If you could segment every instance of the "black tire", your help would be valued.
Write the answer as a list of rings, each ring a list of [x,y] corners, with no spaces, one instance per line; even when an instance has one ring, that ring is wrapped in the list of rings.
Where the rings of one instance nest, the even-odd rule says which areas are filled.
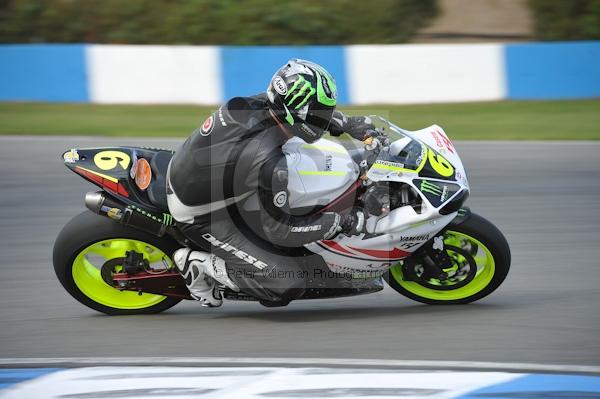
[[[84,294],[77,286],[73,278],[73,264],[80,252],[94,243],[113,238],[133,239],[150,244],[159,249],[169,256],[180,247],[177,242],[168,237],[157,237],[141,231],[126,227],[106,217],[95,214],[89,211],[85,211],[71,219],[60,232],[55,242],[53,253],[53,261],[55,273],[63,286],[77,301],[95,310],[110,315],[156,314],[170,308],[182,300],[172,297],[167,297],[160,302],[148,307],[135,309],[124,309],[111,307],[97,302]]]
[[[383,277],[391,287],[401,294],[411,299],[425,304],[438,305],[465,304],[473,302],[483,298],[495,291],[502,283],[505,279],[509,271],[511,260],[511,255],[509,246],[503,234],[489,221],[478,215],[471,213],[468,218],[460,223],[451,223],[445,230],[445,232],[454,232],[466,234],[476,239],[488,249],[494,259],[494,263],[493,275],[490,281],[482,289],[471,295],[458,299],[433,299],[419,295],[406,289],[389,270]],[[445,291],[450,292],[447,288]]]

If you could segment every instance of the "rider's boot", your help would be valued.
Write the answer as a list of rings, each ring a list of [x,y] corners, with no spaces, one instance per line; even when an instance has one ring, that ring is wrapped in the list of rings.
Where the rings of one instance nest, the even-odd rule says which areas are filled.
[[[183,277],[192,297],[202,303],[202,306],[211,307],[217,307],[221,306],[223,301],[219,288],[219,283],[226,286],[235,291],[239,291],[239,288],[228,278],[226,270],[225,263],[221,258],[209,253],[198,251],[193,251],[188,248],[182,248],[175,252],[173,258],[176,265]]]

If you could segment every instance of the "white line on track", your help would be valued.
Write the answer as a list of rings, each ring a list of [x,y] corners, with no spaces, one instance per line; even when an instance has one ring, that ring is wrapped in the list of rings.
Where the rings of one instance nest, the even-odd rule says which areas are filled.
[[[455,361],[390,360],[386,359],[346,359],[324,358],[270,358],[218,357],[140,357],[132,358],[110,357],[66,357],[64,358],[0,358],[0,367],[31,366],[41,366],[45,367],[54,366],[80,367],[85,366],[132,366],[150,365],[171,366],[224,366],[255,365],[281,367],[320,366],[337,367],[366,367],[412,369],[489,371],[538,372],[600,374],[600,366],[572,365],[521,363]]]

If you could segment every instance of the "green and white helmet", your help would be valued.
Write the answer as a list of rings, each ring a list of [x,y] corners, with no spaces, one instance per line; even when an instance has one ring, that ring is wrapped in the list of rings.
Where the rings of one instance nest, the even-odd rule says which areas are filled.
[[[267,89],[267,94],[271,109],[280,122],[286,126],[294,135],[299,137],[309,144],[322,137],[327,130],[334,110],[336,106],[337,91],[335,81],[331,74],[319,65],[312,62],[293,58],[277,71],[273,77]]]

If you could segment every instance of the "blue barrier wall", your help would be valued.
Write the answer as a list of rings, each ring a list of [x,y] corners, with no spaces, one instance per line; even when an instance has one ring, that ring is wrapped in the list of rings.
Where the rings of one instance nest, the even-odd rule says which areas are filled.
[[[87,71],[84,45],[0,45],[0,101],[38,101],[61,102],[89,102]]]
[[[480,45],[476,44],[367,46],[272,46],[268,47],[164,46],[58,45],[0,45],[0,101],[98,102],[103,103],[178,103],[185,102],[214,105],[234,96],[252,95],[264,91],[273,73],[290,58],[304,58],[320,63],[336,77],[340,104],[364,104],[394,102],[400,97],[396,93],[410,93],[408,83],[416,84],[419,96],[406,94],[400,102],[439,102],[441,94],[445,101],[483,101],[507,99],[548,99],[600,97],[600,41],[583,42]],[[442,59],[451,64],[447,69],[433,68],[431,63]],[[476,73],[464,73],[475,63],[483,67]],[[458,76],[464,82],[458,90],[454,84]]]
[[[274,72],[292,58],[300,58],[315,62],[326,68],[335,78],[338,91],[338,104],[348,104],[348,93],[346,77],[344,47],[338,46],[279,47],[281,46],[265,47],[243,46],[245,47],[223,47],[220,54],[221,58],[223,90],[225,99],[237,96],[244,96],[264,92]]]
[[[568,43],[550,43],[510,44],[505,47],[505,54],[507,93],[509,99],[551,99],[600,97],[600,42],[572,42]]]

